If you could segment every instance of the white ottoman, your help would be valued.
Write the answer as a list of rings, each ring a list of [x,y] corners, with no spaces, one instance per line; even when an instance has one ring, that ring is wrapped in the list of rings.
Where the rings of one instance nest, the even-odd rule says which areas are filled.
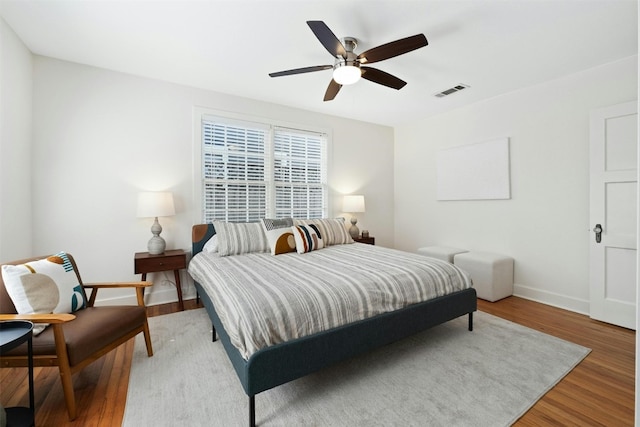
[[[472,279],[474,287],[479,298],[493,302],[513,294],[513,270],[514,262],[513,258],[495,253],[471,251],[464,253],[454,255],[454,264],[469,273]]]
[[[450,263],[454,263],[454,256],[457,254],[468,252],[467,250],[457,248],[441,246],[431,246],[427,247],[423,247],[418,249],[418,253],[426,256],[435,258],[440,259],[446,261]]]

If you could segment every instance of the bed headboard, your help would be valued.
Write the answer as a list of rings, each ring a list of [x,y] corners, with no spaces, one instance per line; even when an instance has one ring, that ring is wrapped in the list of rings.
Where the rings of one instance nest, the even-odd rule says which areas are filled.
[[[205,244],[212,236],[216,234],[213,224],[197,224],[192,227],[192,257],[201,252]]]

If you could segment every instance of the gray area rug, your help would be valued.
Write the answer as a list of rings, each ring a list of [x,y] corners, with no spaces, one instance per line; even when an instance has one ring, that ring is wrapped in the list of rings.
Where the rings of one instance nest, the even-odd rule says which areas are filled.
[[[401,341],[259,394],[256,398],[256,423],[261,426],[504,426],[512,424],[586,356],[591,350],[481,312],[475,312],[473,333],[467,330],[467,315]],[[147,358],[143,337],[139,335],[136,339],[123,426],[246,426],[248,422],[248,400],[220,342],[211,342],[211,324],[204,308],[149,318],[155,356]]]

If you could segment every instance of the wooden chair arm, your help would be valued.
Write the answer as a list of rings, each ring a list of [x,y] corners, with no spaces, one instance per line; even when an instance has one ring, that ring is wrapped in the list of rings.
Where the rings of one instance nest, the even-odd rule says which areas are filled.
[[[0,314],[0,321],[13,320],[23,320],[30,321],[34,323],[51,323],[51,324],[68,322],[76,318],[76,316],[71,314],[61,313],[55,314],[49,313],[47,314]]]
[[[82,285],[86,288],[96,289],[105,288],[117,288],[134,287],[138,288],[139,287],[148,287],[153,285],[153,283],[149,281],[138,281],[134,282],[112,282],[90,283],[85,283]]]
[[[95,303],[97,295],[99,289],[104,289],[131,288],[135,288],[138,305],[144,306],[144,290],[145,288],[153,285],[153,282],[147,281],[137,281],[133,282],[109,282],[93,283],[83,284],[83,288],[93,289],[87,303],[88,307],[93,307]]]

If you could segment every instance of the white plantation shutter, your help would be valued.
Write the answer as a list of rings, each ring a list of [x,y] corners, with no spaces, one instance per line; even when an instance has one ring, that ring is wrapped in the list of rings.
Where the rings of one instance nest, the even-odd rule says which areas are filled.
[[[216,220],[235,222],[255,221],[267,217],[321,218],[327,216],[326,151],[327,137],[321,133],[295,129],[274,127],[267,124],[235,121],[221,118],[207,116],[202,118],[202,175],[203,221],[207,223]]]
[[[297,130],[281,128],[276,128],[274,132],[274,151],[273,160],[275,192],[275,218],[291,217],[296,218],[320,218],[324,216],[326,199],[325,194],[326,172],[324,167],[325,151],[325,135]]]
[[[202,126],[203,145],[202,149],[204,221],[208,223],[214,220],[236,222],[255,221],[265,216],[267,209],[266,201],[267,185],[265,172],[267,163],[266,142],[269,135],[269,129],[255,125],[240,125],[204,120]]]

